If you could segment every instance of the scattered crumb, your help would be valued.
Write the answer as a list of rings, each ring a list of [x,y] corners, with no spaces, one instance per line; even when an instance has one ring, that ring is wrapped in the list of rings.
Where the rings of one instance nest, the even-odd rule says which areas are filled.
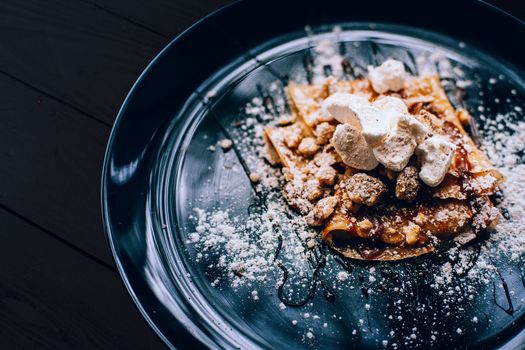
[[[492,105],[486,102],[471,106],[472,121],[481,120],[485,123],[480,131],[486,152],[493,163],[508,177],[499,206],[506,209],[508,213],[483,245],[477,260],[471,268],[470,259],[475,253],[473,249],[462,249],[463,245],[476,237],[474,232],[457,238],[445,256],[447,262],[429,271],[429,290],[444,303],[437,312],[414,300],[414,290],[404,281],[399,285],[395,285],[377,269],[365,269],[361,279],[355,271],[350,273],[342,269],[328,254],[323,283],[335,288],[336,297],[344,288],[363,294],[362,307],[354,320],[358,319],[359,327],[350,332],[358,338],[368,331],[366,316],[376,318],[383,314],[387,324],[399,324],[399,328],[389,329],[376,338],[377,344],[390,348],[420,347],[431,342],[441,342],[445,335],[436,331],[438,320],[432,318],[439,314],[451,323],[447,335],[470,334],[480,321],[485,326],[485,318],[471,317],[468,307],[481,297],[478,293],[479,285],[492,291],[494,280],[496,288],[502,288],[493,259],[500,253],[510,262],[522,261],[525,251],[525,236],[522,232],[525,222],[525,167],[521,160],[525,138],[525,123],[510,117],[520,117],[522,108],[503,98],[499,101],[501,106],[507,104],[508,114],[496,114]],[[282,175],[261,159],[262,122],[274,121],[283,127],[294,120],[284,112],[285,99],[276,94],[273,98],[281,114],[269,115],[262,98],[254,98],[246,107],[246,115],[237,117],[231,139],[221,140],[218,145],[226,152],[235,145],[247,159],[248,167],[258,172],[249,174],[249,178],[268,194],[268,208],[262,213],[249,213],[245,216],[223,207],[229,203],[219,203],[216,208],[204,211],[196,204],[192,219],[195,227],[187,233],[186,244],[195,250],[193,257],[206,268],[213,267],[222,274],[210,276],[209,283],[216,289],[232,287],[243,299],[260,300],[269,285],[271,292],[282,285],[282,273],[273,258],[278,245],[277,230],[282,236],[282,246],[278,261],[292,271],[284,289],[295,298],[309,288],[306,278],[312,274],[309,259],[322,245],[316,243],[317,233],[309,228],[304,218],[294,215],[280,194]],[[297,332],[306,339],[319,338],[336,330],[324,320],[341,320],[341,315],[324,314],[314,311],[313,302],[299,309],[288,307],[282,302],[272,307],[291,318],[296,309],[302,316]],[[323,137],[303,141],[306,135],[298,135],[295,150],[306,154],[329,141],[330,123],[324,121],[317,131],[323,132]],[[475,82],[466,80],[459,69],[446,62],[442,53],[432,56],[437,66],[451,76],[455,75],[458,87],[474,87]],[[366,205],[375,205],[381,197],[383,184],[377,184],[375,193],[373,184],[361,191],[350,189],[356,200]],[[323,62],[337,71],[339,53],[329,41],[319,45],[314,51],[322,54],[324,58],[315,57],[316,62]],[[413,321],[404,311],[409,306],[415,314],[426,314],[432,327],[430,334],[412,329]],[[411,174],[405,174],[397,194],[408,202],[417,195],[417,184],[409,182]],[[383,293],[384,289],[396,296],[388,310],[380,310],[374,302],[374,293]],[[310,183],[313,195],[332,196],[323,192],[329,178]],[[316,153],[313,160],[319,168],[330,169],[336,161],[327,155],[322,160]],[[525,302],[514,296],[517,291],[510,291],[516,308]],[[468,327],[457,328],[457,320],[471,320]],[[489,94],[481,91],[474,96],[490,101]],[[325,79],[323,69],[316,68],[315,76]],[[502,85],[506,82],[490,78],[489,83]],[[415,218],[415,224],[425,223],[425,218]],[[312,213],[315,207],[306,205],[303,209]],[[510,95],[518,95],[517,89],[511,89]],[[208,98],[215,96],[215,91],[209,90]],[[207,149],[213,153],[217,147],[212,145]],[[237,200],[234,194],[228,194],[231,201]],[[361,229],[373,228],[365,222]],[[292,326],[298,326],[298,320],[292,319]],[[323,287],[319,283],[317,293],[321,293]],[[407,243],[416,243],[412,236]],[[378,330],[372,329],[372,334],[380,334]],[[418,57],[416,63],[420,66],[422,60]]]
[[[228,151],[233,145],[233,144],[232,140],[228,139],[224,139],[220,141],[220,145],[221,147],[224,151]]]

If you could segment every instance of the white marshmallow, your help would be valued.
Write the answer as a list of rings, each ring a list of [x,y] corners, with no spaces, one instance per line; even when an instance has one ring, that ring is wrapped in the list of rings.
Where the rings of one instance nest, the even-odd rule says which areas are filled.
[[[419,145],[416,151],[417,154],[421,163],[421,169],[419,175],[422,181],[430,187],[435,187],[442,182],[448,170],[453,157],[456,146],[452,142],[448,141],[445,137],[437,135],[429,138]]]
[[[387,115],[376,108],[369,106],[360,106],[355,108],[355,112],[358,119],[360,123],[361,129],[362,134],[369,145],[373,146],[379,144],[387,135],[389,131],[389,125]]]
[[[369,79],[373,89],[380,94],[390,91],[400,91],[404,86],[406,74],[403,63],[397,60],[389,59],[384,62],[378,67],[368,66]]]
[[[368,100],[364,97],[356,94],[340,93],[334,93],[322,102],[322,108],[325,108],[339,123],[344,124],[344,123],[352,125],[355,127],[359,127],[359,123],[355,111],[356,107],[369,105]]]
[[[429,128],[414,117],[408,116],[404,116],[407,120],[408,125],[418,144],[424,141],[427,137],[431,135],[431,132]]]
[[[335,149],[345,164],[351,167],[362,170],[373,170],[378,164],[378,163],[373,154],[371,148],[366,141],[360,130],[349,124],[338,124],[333,136],[333,143]]]
[[[372,105],[383,112],[388,115],[389,124],[390,128],[394,129],[398,125],[405,122],[408,126],[411,132],[416,138],[416,142],[420,143],[430,134],[431,130],[417,119],[410,116],[408,109],[404,102],[398,98],[389,96],[385,96],[374,101]]]
[[[419,141],[424,139],[428,134],[428,129],[416,119],[408,115],[402,114],[396,115],[392,113],[389,117],[390,129],[389,133],[382,143],[373,149],[373,153],[377,160],[387,168],[397,172],[401,171],[408,163],[415,150]]]
[[[409,114],[408,109],[404,101],[396,97],[388,96],[384,96],[379,98],[372,103],[372,106],[380,110],[388,113],[403,114]]]
[[[415,138],[409,131],[408,128],[399,128],[393,129],[381,144],[373,149],[373,153],[376,159],[387,168],[397,172],[401,171],[408,163],[417,145]]]

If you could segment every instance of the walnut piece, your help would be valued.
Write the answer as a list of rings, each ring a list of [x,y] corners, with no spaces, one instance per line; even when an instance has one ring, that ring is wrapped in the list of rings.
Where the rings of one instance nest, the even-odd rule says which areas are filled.
[[[374,226],[372,222],[368,219],[365,218],[357,223],[357,226],[356,231],[359,237],[363,238],[367,238],[370,231]]]
[[[303,155],[307,157],[308,157],[312,155],[318,151],[319,147],[319,146],[316,142],[316,140],[312,137],[307,137],[303,139],[302,140],[298,147],[298,152]]]
[[[412,245],[418,242],[419,238],[419,235],[421,231],[421,227],[418,225],[411,222],[411,223],[403,228],[403,233],[405,236],[405,240],[407,244]]]
[[[330,166],[322,166],[317,169],[315,173],[315,178],[319,181],[321,185],[332,185],[334,184],[337,173],[335,169]]]
[[[304,191],[305,196],[309,201],[313,201],[319,198],[323,195],[323,191],[321,187],[321,185],[319,181],[315,179],[312,179],[305,182]]]
[[[337,161],[333,153],[327,153],[325,149],[325,152],[320,152],[316,154],[315,155],[313,159],[314,163],[319,166],[321,167],[325,166],[329,166],[335,164]]]
[[[284,140],[286,146],[293,149],[298,147],[303,137],[303,132],[302,128],[294,124],[285,129],[285,133]]]
[[[306,217],[307,223],[312,226],[320,226],[333,212],[338,202],[336,196],[330,196],[322,199],[315,205],[313,210]]]
[[[333,134],[335,130],[335,126],[330,124],[326,122],[323,122],[316,126],[315,132],[317,136],[317,141],[316,139],[317,144],[322,145],[328,143],[332,137]]]
[[[401,172],[397,178],[395,190],[395,194],[397,198],[405,200],[409,202],[414,201],[417,196],[418,191],[420,187],[420,183],[417,168],[413,166],[406,166]]]
[[[415,218],[414,217],[414,222],[419,225],[424,225],[424,224],[429,218],[424,214],[420,212],[419,212]]]
[[[386,186],[378,179],[363,173],[358,173],[351,176],[346,183],[346,191],[351,201],[369,206],[375,205],[383,194],[387,192]]]

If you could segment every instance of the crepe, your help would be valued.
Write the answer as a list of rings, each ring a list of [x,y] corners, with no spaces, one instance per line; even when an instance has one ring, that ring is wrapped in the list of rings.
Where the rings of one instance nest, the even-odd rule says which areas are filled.
[[[441,87],[439,77],[435,75],[424,77],[413,77],[407,80],[403,89],[395,93],[390,92],[385,94],[397,97],[404,101],[412,115],[437,134],[446,135],[456,146],[454,157],[443,182],[434,189],[423,185],[415,201],[409,203],[393,196],[392,189],[399,176],[381,166],[370,172],[363,172],[345,165],[335,151],[331,138],[326,136],[338,124],[322,106],[322,102],[333,93],[342,92],[362,95],[371,102],[382,96],[376,93],[367,79],[339,81],[329,77],[323,84],[313,85],[289,83],[287,91],[294,122],[282,127],[275,125],[267,127],[264,134],[269,154],[273,154],[274,162],[282,165],[286,181],[283,191],[288,203],[307,219],[311,225],[319,228],[322,240],[330,247],[346,257],[364,260],[398,260],[432,252],[444,241],[465,234],[473,236],[484,230],[495,226],[499,218],[489,196],[495,193],[505,178],[502,173],[492,166],[487,156],[476,145],[463,127],[462,121],[470,120],[466,110],[455,110]],[[369,182],[372,195],[374,186],[381,189],[377,195],[377,203],[366,202],[367,192],[362,198],[347,192],[354,175],[364,173],[358,177]]]

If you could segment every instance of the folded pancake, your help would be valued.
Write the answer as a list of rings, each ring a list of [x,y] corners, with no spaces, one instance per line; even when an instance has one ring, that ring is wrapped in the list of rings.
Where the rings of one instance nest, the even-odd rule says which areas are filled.
[[[435,250],[440,242],[470,230],[469,222],[473,215],[472,210],[464,201],[445,201],[436,205],[420,204],[409,207],[382,207],[371,210],[361,210],[354,214],[349,215],[340,210],[329,219],[321,233],[323,241],[327,243],[330,247],[346,257],[363,260],[398,260],[416,256]]]
[[[335,92],[344,92],[362,95],[372,102],[380,96],[373,90],[368,80],[339,81],[329,77],[323,84],[311,85],[290,83],[286,89],[295,122],[286,126],[273,125],[264,129],[264,136],[270,163],[281,163],[286,183],[283,192],[289,204],[305,217],[310,225],[319,228],[322,240],[332,249],[349,258],[365,260],[399,260],[432,252],[444,241],[463,235],[471,237],[488,228],[494,227],[500,216],[488,196],[497,192],[505,177],[491,165],[487,157],[476,145],[464,129],[462,122],[469,119],[467,111],[454,109],[441,86],[439,76],[409,78],[405,88],[395,93],[383,94],[402,98],[411,114],[435,133],[446,135],[456,146],[454,157],[444,180],[436,187],[422,186],[414,200],[407,201],[393,195],[393,188],[399,185],[400,174],[390,172],[381,166],[369,172],[362,172],[345,165],[335,151],[330,137],[337,123],[321,106],[323,100]],[[416,168],[415,161],[410,162]]]

